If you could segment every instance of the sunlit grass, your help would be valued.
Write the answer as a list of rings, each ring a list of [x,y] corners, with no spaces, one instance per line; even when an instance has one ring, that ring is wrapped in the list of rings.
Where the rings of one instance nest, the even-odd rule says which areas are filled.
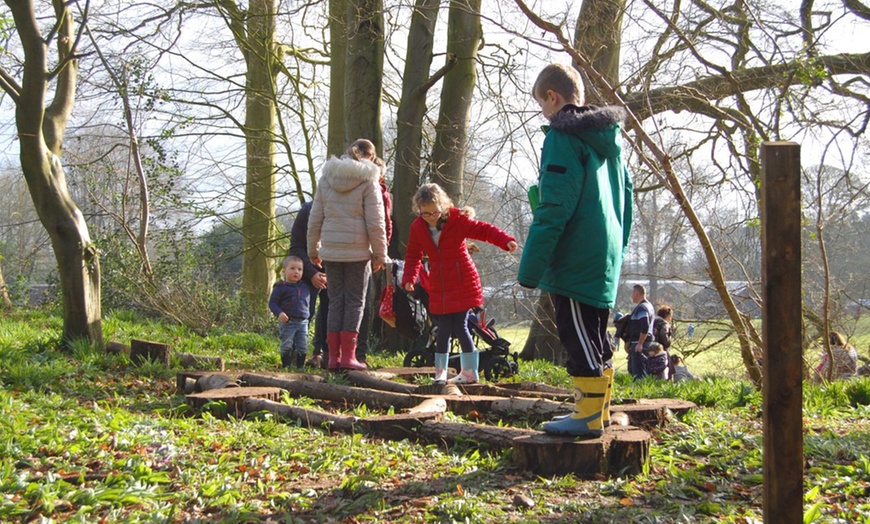
[[[241,420],[219,418],[220,410],[195,414],[174,391],[175,369],[152,364],[132,368],[125,355],[110,355],[80,340],[60,346],[61,323],[55,316],[17,312],[0,323],[0,521],[139,522],[201,521],[228,522],[279,520],[289,515],[304,521],[439,522],[744,522],[760,520],[762,394],[737,374],[724,373],[727,345],[687,359],[690,368],[704,379],[680,384],[652,380],[634,381],[625,372],[623,351],[618,356],[613,399],[671,397],[689,400],[702,407],[652,431],[650,470],[636,477],[589,481],[569,475],[544,479],[515,468],[511,450],[492,451],[467,438],[454,446],[373,439],[360,430],[351,435],[310,428],[264,413]],[[870,459],[868,453],[870,378],[824,385],[804,384],[806,513],[815,521],[867,522],[870,517]],[[170,343],[176,350],[225,356],[234,368],[269,369],[277,363],[277,337],[220,330],[201,336],[125,314],[111,314],[105,325],[112,338],[127,344],[132,336]],[[569,386],[564,367],[538,360],[520,362],[519,380]],[[328,409],[365,417],[394,412],[366,406],[346,407],[333,404]],[[498,331],[520,352],[528,329],[513,325]],[[374,367],[400,365],[402,356],[376,351],[368,359]],[[510,502],[518,492],[534,499],[535,507],[523,510]],[[323,408],[317,400],[284,398],[286,402],[315,409]],[[515,417],[504,417],[491,425],[530,427]],[[450,413],[444,420],[469,424],[475,421]],[[342,375],[326,374],[328,383],[349,383]]]

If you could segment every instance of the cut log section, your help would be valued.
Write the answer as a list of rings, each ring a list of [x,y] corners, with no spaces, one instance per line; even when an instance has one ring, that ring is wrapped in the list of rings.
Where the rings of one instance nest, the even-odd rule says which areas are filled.
[[[564,402],[573,401],[573,394],[564,390],[557,390],[560,388],[543,388],[559,391],[550,391],[528,390],[511,387],[515,384],[501,384],[497,385],[489,384],[472,384],[461,386],[465,393],[469,395],[482,395],[510,397],[538,398]]]
[[[194,393],[186,396],[187,403],[197,410],[201,410],[208,404],[214,402],[226,402],[226,414],[238,418],[242,418],[247,411],[244,405],[245,400],[251,398],[261,398],[276,401],[281,397],[281,389],[272,387],[233,387],[235,388],[214,389],[198,393]]]
[[[347,371],[346,376],[355,386],[385,391],[410,394],[416,392],[418,386],[412,384],[396,382],[390,379],[397,375],[384,373],[353,371]]]
[[[539,433],[535,430],[470,423],[438,422],[428,422],[419,427],[416,434],[420,440],[431,443],[442,444],[449,446],[459,441],[473,440],[494,449],[512,448],[514,439],[520,437],[529,437]]]
[[[216,373],[212,374],[206,374],[197,379],[194,386],[195,391],[202,392],[217,389],[241,387],[237,379],[220,373]]]
[[[338,414],[331,414],[311,409],[293,406],[258,398],[250,398],[244,401],[244,409],[249,413],[257,411],[267,411],[287,419],[294,420],[304,427],[325,427],[333,431],[352,433],[357,427],[361,427],[372,436],[389,440],[402,440],[415,435],[415,430],[429,421],[440,421],[443,416],[443,411],[432,410],[394,415],[387,415],[362,419],[357,417]]]
[[[166,367],[170,367],[171,346],[167,344],[136,339],[132,339],[130,349],[130,361],[135,365],[140,365],[147,361],[151,361],[162,364]]]
[[[672,420],[675,414],[682,415],[697,407],[694,403],[680,399],[645,399],[629,400],[624,403],[611,406],[611,413],[623,413],[627,415],[632,425],[645,428],[662,427]]]
[[[328,413],[316,410],[289,405],[262,398],[249,398],[244,401],[244,408],[247,414],[259,411],[268,411],[286,419],[298,421],[304,427],[327,427],[332,430],[348,433],[352,433],[359,420],[356,416]]]
[[[370,407],[384,409],[392,407],[396,409],[405,409],[416,405],[423,401],[426,397],[361,388],[352,387],[331,383],[320,383],[279,379],[255,374],[243,374],[241,380],[246,384],[251,385],[277,387],[287,390],[291,397],[305,397],[336,402],[340,402],[350,405],[364,404]]]
[[[445,413],[447,410],[447,402],[442,398],[430,398],[425,400],[420,404],[411,408],[406,411],[410,414],[431,413]]]
[[[425,376],[434,376],[435,372],[435,368],[431,365],[426,367],[407,367],[385,368],[378,369],[377,371],[382,374],[390,374],[404,380],[410,380],[412,381],[418,377]]]
[[[610,426],[600,438],[582,439],[548,435],[542,432],[518,437],[513,440],[513,458],[518,467],[535,473],[542,476],[551,476],[571,474],[586,478],[629,476],[642,473],[648,467],[650,435],[645,431],[635,428],[623,428]]]
[[[202,377],[213,374],[215,372],[195,371],[181,371],[176,374],[176,393],[180,394],[182,393],[187,394],[197,392],[193,385]],[[241,373],[228,372],[224,372],[223,375],[237,381],[241,377]]]

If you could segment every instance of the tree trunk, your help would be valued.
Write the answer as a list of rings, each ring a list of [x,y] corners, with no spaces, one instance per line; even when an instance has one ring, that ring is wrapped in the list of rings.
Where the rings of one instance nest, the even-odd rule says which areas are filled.
[[[457,58],[457,65],[445,76],[442,90],[439,117],[436,127],[436,138],[432,154],[431,181],[440,184],[459,206],[464,202],[463,183],[467,141],[467,128],[477,75],[476,67],[478,51],[482,38],[480,15],[481,0],[451,0],[449,10],[447,56]]]
[[[347,44],[347,30],[346,15],[348,11],[348,0],[329,0],[330,69],[330,92],[328,126],[327,151],[328,156],[340,156],[347,145],[345,137],[345,102],[344,98]]]
[[[542,359],[550,361],[558,365],[562,365],[567,361],[556,330],[554,318],[554,306],[549,293],[542,292],[536,306],[536,310],[530,331],[519,357],[525,360]]]
[[[19,140],[21,167],[40,220],[50,236],[58,266],[63,304],[63,341],[80,338],[102,345],[100,289],[100,269],[98,251],[91,241],[84,217],[69,194],[64,171],[60,159],[63,135],[74,105],[77,71],[74,44],[78,40],[73,28],[72,11],[60,0],[52,0],[57,22],[53,39],[57,44],[58,62],[56,71],[49,71],[46,56],[46,41],[40,33],[32,2],[12,2],[8,4],[14,18],[14,26],[20,38],[25,57],[22,82],[20,87],[6,71],[2,71],[2,87],[16,104],[16,123]],[[49,106],[45,108],[45,96],[50,80],[57,77],[54,96]]]
[[[394,241],[397,256],[404,257],[410,225],[414,217],[412,211],[411,200],[420,182],[421,151],[423,135],[423,121],[426,109],[426,93],[434,82],[429,79],[429,69],[431,64],[434,41],[434,30],[437,19],[439,0],[417,0],[409,28],[408,47],[403,76],[403,87],[402,96],[397,113],[397,132],[393,186]]]
[[[274,97],[276,90],[276,77],[278,70],[275,35],[276,0],[251,0],[246,18],[247,33],[241,45],[247,68],[246,79],[246,106],[245,129],[246,151],[246,178],[243,220],[243,235],[244,239],[241,292],[243,297],[254,309],[264,310],[275,276],[274,266],[275,216],[276,211],[275,196],[275,149],[274,134],[276,119],[276,108]],[[239,32],[234,31],[239,42]]]
[[[574,38],[574,42],[580,52],[584,54],[595,69],[613,85],[619,85],[619,65],[622,30],[622,21],[625,8],[625,0],[599,0],[583,2],[577,21]],[[586,88],[586,104],[604,105],[607,101],[595,87],[596,85],[582,69],[578,68]]]
[[[381,107],[383,72],[384,44],[383,0],[350,0],[347,5],[346,16],[347,41],[344,84],[345,147],[358,138],[366,138],[373,142],[379,155],[383,156],[383,135],[381,119]]]

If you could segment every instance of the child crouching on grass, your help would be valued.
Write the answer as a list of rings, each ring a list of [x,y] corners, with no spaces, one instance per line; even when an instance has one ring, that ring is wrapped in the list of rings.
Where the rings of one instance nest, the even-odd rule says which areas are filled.
[[[433,183],[421,186],[413,198],[412,206],[418,217],[412,222],[407,248],[402,286],[411,293],[420,272],[424,253],[429,258],[429,308],[437,327],[434,379],[436,383],[446,383],[449,346],[451,337],[458,339],[462,351],[460,358],[462,371],[449,382],[459,384],[478,382],[479,352],[475,350],[468,326],[469,310],[483,305],[483,295],[481,281],[467,248],[466,238],[485,241],[512,253],[518,248],[514,238],[495,226],[475,219],[472,208],[457,209],[441,186]]]
[[[308,330],[309,304],[311,289],[308,284],[302,281],[303,273],[303,260],[297,256],[289,256],[284,259],[282,273],[284,279],[274,283],[269,303],[269,307],[279,320],[280,352],[282,368],[290,368],[295,363],[296,368],[301,370],[304,366],[308,344]]]

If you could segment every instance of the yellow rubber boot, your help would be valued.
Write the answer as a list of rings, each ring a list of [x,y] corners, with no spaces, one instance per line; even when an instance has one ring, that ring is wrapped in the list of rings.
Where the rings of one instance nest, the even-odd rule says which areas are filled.
[[[568,417],[558,420],[553,420],[542,424],[541,429],[550,434],[583,437],[600,437],[603,433],[603,425],[602,420],[604,403],[607,389],[610,378],[606,376],[600,377],[573,377],[575,400],[575,412]]]
[[[603,374],[607,379],[607,384],[602,412],[602,426],[605,428],[611,426],[610,409],[614,371],[611,367],[603,370]]]

